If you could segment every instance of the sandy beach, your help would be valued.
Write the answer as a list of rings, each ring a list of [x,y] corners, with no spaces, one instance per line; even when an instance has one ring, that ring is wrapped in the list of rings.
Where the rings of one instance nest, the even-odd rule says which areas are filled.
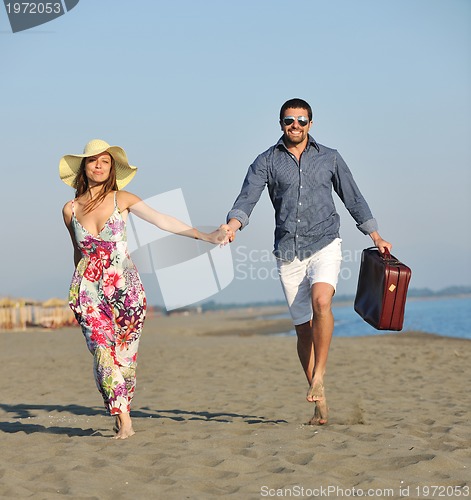
[[[245,310],[187,316],[158,317],[147,320],[140,346],[137,393],[133,405],[134,437],[121,441],[111,439],[113,420],[106,415],[92,376],[92,361],[79,327],[48,331],[9,332],[0,334],[2,362],[0,366],[1,418],[0,498],[70,499],[205,499],[223,496],[238,499],[279,498],[336,498],[360,496],[376,498],[471,498],[471,390],[471,341],[413,332],[382,334],[373,337],[333,338],[325,387],[330,409],[329,425],[318,427],[304,425],[314,409],[305,399],[307,385],[296,355],[296,338],[266,334],[289,330],[289,321],[260,319],[267,311]]]

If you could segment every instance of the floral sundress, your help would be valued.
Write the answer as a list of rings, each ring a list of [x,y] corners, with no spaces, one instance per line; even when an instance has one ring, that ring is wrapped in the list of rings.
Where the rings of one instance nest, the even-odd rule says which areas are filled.
[[[72,200],[72,225],[76,240],[82,254],[73,276],[69,293],[69,304],[72,309],[85,337],[88,348],[94,357],[94,375],[97,386],[102,395],[107,411],[112,415],[129,412],[136,385],[136,372],[138,348],[146,310],[146,301],[144,289],[138,272],[128,253],[125,222],[117,205],[115,191],[114,196],[114,210],[102,229],[97,236],[90,234],[76,218],[74,204]]]

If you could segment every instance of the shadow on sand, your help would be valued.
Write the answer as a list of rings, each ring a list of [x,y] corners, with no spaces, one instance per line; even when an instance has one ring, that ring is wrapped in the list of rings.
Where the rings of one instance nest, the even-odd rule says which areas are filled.
[[[55,418],[58,413],[63,413],[65,417],[80,416],[94,417],[99,416],[107,416],[106,411],[100,407],[88,407],[77,405],[56,405],[6,404],[2,403],[0,408],[9,415],[9,421],[0,421],[0,432],[9,433],[23,432],[27,434],[40,433],[46,433],[70,436],[105,436],[99,430],[88,428],[88,429],[66,426],[48,426],[26,421],[30,419],[36,419],[41,414],[54,414]],[[176,421],[188,421],[195,420],[227,423],[241,420],[247,424],[278,424],[287,423],[287,420],[274,420],[259,416],[223,412],[193,411],[178,409],[161,409],[153,410],[148,407],[132,410],[132,419],[142,418],[165,419]]]

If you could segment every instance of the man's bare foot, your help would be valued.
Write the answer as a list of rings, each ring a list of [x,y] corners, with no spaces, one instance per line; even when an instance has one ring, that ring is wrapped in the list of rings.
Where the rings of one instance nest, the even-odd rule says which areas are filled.
[[[132,425],[132,421],[129,413],[122,413],[117,416],[116,422],[114,428],[115,432],[117,430],[116,437],[115,435],[114,439],[125,439],[135,434]]]
[[[316,401],[316,405],[313,417],[305,424],[310,425],[322,425],[327,424],[328,420],[328,409],[325,403],[322,403],[322,404],[318,401]]]
[[[321,382],[314,382],[309,389],[306,397],[309,402],[315,402],[316,405],[314,414],[308,423],[310,425],[323,425],[327,423],[328,419],[328,410],[323,383]]]

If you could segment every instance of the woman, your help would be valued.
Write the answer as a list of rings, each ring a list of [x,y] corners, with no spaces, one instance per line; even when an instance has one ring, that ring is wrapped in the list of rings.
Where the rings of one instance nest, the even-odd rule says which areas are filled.
[[[92,140],[86,146],[82,155],[66,155],[60,161],[59,169],[61,179],[76,190],[75,199],[66,203],[63,209],[63,217],[73,242],[75,270],[70,287],[69,303],[84,334],[88,348],[94,357],[94,372],[95,380],[109,414],[116,416],[115,439],[125,439],[134,434],[130,413],[130,407],[136,384],[136,364],[139,341],[145,317],[146,301],[144,289],[138,273],[128,253],[126,235],[126,221],[128,214],[132,213],[166,231],[218,244],[228,243],[227,234],[222,228],[209,234],[203,233],[172,217],[153,210],[135,195],[122,190],[132,179],[136,173],[137,168],[129,164],[124,150],[100,140]]]

